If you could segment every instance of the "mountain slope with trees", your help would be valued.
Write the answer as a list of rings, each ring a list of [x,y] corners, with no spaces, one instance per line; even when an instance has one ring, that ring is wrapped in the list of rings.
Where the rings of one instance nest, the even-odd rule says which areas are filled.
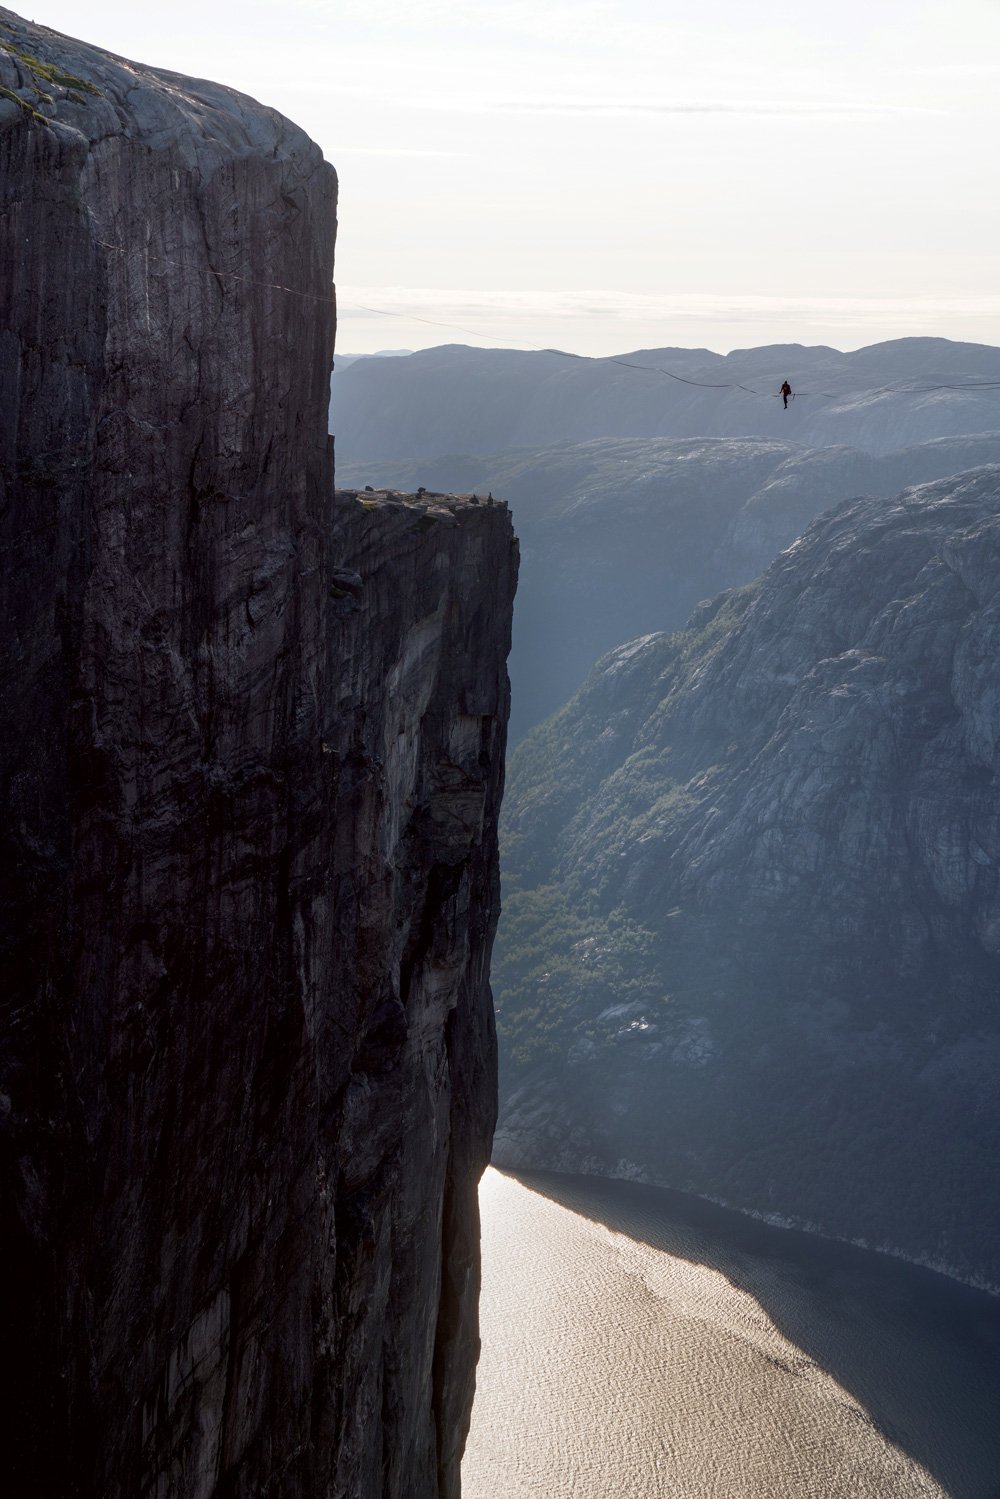
[[[847,501],[822,517],[753,584],[704,604],[684,631],[646,635],[604,657],[574,700],[526,738],[511,764],[506,809],[505,911],[493,969],[503,1069],[499,1162],[647,1177],[943,1263],[963,1274],[1000,1282],[995,1171],[1000,1132],[995,1083],[1000,1055],[1000,466],[908,490],[893,501]]]

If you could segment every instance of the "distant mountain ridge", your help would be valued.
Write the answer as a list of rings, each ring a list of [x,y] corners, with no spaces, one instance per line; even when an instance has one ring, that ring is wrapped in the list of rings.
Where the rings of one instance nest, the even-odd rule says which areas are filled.
[[[422,457],[451,452],[483,454],[509,448],[606,437],[760,436],[819,446],[848,443],[877,454],[940,436],[988,432],[1000,428],[1000,348],[933,338],[906,338],[845,353],[823,346],[775,345],[718,355],[707,350],[653,349],[593,360],[549,351],[492,350],[448,344],[401,358],[360,359],[334,375],[330,420],[341,460]],[[786,412],[776,394],[786,377],[797,394]],[[895,388],[957,385],[966,389],[917,389],[901,395]],[[975,382],[995,382],[998,389],[975,388]],[[655,365],[671,370],[680,380],[656,372]]]
[[[523,547],[511,667],[512,690],[511,743],[567,700],[602,653],[639,634],[681,626],[700,599],[752,579],[824,509],[858,495],[890,497],[904,488],[1000,459],[1000,432],[984,437],[942,438],[877,457],[854,448],[812,448],[766,439],[610,439],[495,454],[337,465],[342,483],[362,487],[367,482],[442,490],[492,492],[510,501]]]
[[[1000,1040],[1000,465],[906,491],[893,501],[848,501],[822,516],[756,583],[704,605],[680,634],[651,633],[609,653],[566,707],[530,735],[513,757],[508,775],[504,917],[492,972],[503,1061],[498,1163],[648,1177],[940,1263],[963,1275],[1000,1284],[1000,1234],[996,1190],[1000,1121],[996,1090]]]

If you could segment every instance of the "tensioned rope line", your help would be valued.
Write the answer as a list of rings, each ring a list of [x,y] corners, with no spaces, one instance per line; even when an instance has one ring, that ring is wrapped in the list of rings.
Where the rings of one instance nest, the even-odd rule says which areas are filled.
[[[739,382],[706,382],[683,376],[664,367],[640,364],[614,356],[588,356],[552,347],[536,345],[437,319],[350,302],[341,302],[343,306],[400,321],[414,321],[422,324],[463,332],[473,337],[498,339],[502,342],[567,359],[585,362],[599,362],[663,376],[682,384],[705,389],[734,389],[767,399],[780,399],[780,393],[759,390]],[[864,395],[870,398],[885,394],[910,395],[940,391],[987,390],[1000,389],[1000,379],[907,386],[883,386],[873,390],[861,389],[836,393],[804,391],[795,391],[793,396],[838,400],[854,394]],[[197,268],[199,274],[217,280],[230,280],[261,289],[275,290],[326,305],[336,304],[336,293],[332,286],[329,297],[301,291],[283,284],[258,281],[235,273],[208,268]],[[181,261],[152,253],[147,249],[132,248],[131,253],[143,256],[146,260],[173,266],[188,272],[192,269]],[[129,253],[129,247],[101,240],[96,240],[103,247],[124,255]]]
[[[771,398],[773,392],[762,392],[735,382],[706,382],[694,380],[657,366],[642,365],[613,356],[587,356],[549,346],[539,346],[523,340],[513,340],[502,336],[471,329],[464,326],[407,313],[401,313],[357,303],[344,302],[340,305],[399,320],[415,321],[425,324],[465,332],[473,336],[485,338],[499,337],[502,342],[514,343],[519,347],[526,347],[535,352],[547,353],[559,357],[587,362],[609,363],[650,373],[659,373],[681,383],[705,388],[720,389],[742,389],[748,393]]]
[[[836,393],[804,391],[794,391],[791,396],[807,396],[826,399],[841,399],[851,394],[863,394],[869,397],[890,393],[897,394],[910,394],[948,389],[952,390],[975,389],[1000,389],[1000,380],[979,382],[968,382],[960,384],[899,387],[885,386],[873,390],[847,391]],[[714,389],[739,389],[755,395],[776,399],[780,398],[780,392],[760,391],[737,382],[704,382],[687,378],[659,366],[641,365],[613,356],[605,356],[600,362],[617,364],[623,367],[658,373],[685,384]],[[591,357],[554,349],[544,351],[575,359],[590,359]]]
[[[525,340],[513,340],[500,335],[410,313],[376,308],[370,305],[339,300],[340,307],[361,310],[398,321],[410,321],[466,333],[476,337],[491,338],[536,352],[547,353],[558,357],[586,362],[613,364],[647,373],[661,374],[675,381],[700,388],[717,389],[737,389],[769,399],[780,399],[780,392],[761,391],[738,382],[708,382],[695,380],[659,366],[639,364],[616,356],[589,356],[548,346],[535,345]],[[870,397],[885,394],[912,394],[946,390],[1000,389],[1000,379],[916,386],[890,386],[835,393],[796,391],[792,395],[837,400],[852,394],[862,394]]]

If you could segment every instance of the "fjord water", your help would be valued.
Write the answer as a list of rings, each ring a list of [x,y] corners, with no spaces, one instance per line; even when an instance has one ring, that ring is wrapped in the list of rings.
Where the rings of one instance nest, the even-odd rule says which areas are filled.
[[[1000,1499],[1000,1301],[892,1258],[769,1226],[681,1194],[629,1183],[542,1173],[513,1177],[490,1169],[479,1193],[483,1224],[482,1350],[470,1438],[463,1466],[463,1499],[840,1499]]]

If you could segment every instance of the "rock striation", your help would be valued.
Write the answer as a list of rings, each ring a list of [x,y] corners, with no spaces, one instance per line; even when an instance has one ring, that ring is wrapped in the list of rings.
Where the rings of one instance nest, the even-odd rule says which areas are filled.
[[[262,1496],[454,1496],[473,1388],[478,1277],[476,1182],[488,1155],[495,1107],[494,1039],[487,971],[497,911],[496,831],[508,697],[505,664],[517,554],[506,509],[467,501],[333,493],[326,416],[334,318],[331,284],[337,181],[316,146],[274,111],[220,87],[131,64],[0,11],[0,503],[5,566],[0,580],[3,834],[0,892],[4,977],[0,1021],[0,1307],[10,1388],[0,1410],[5,1494],[199,1499]]]
[[[1000,957],[1000,673],[1000,467],[990,466],[904,492],[893,501],[848,501],[817,520],[755,583],[702,605],[681,633],[647,635],[606,655],[574,701],[527,738],[511,762],[503,929],[494,971],[503,1057],[498,1163],[640,1175],[900,1251],[1000,1286],[996,1189]]]

